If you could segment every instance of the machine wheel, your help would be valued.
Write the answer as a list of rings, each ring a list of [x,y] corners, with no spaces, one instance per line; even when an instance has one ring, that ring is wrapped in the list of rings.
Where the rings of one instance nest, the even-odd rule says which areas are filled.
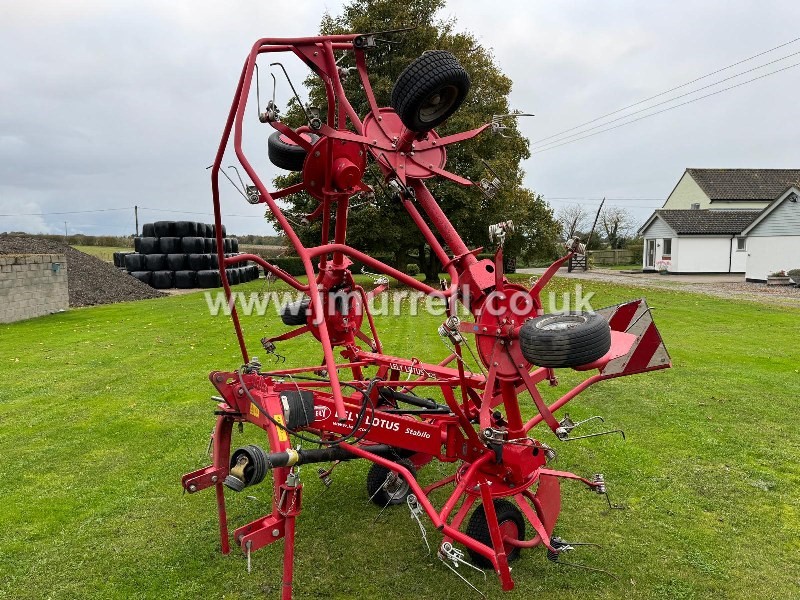
[[[303,170],[303,166],[307,153],[304,148],[296,144],[291,139],[276,131],[268,137],[268,156],[270,161],[276,166],[286,170],[299,172]],[[313,134],[304,133],[299,134],[313,144],[319,139],[319,136]]]
[[[284,324],[288,326],[300,326],[306,324],[307,311],[310,304],[310,298],[304,298],[302,300],[288,304],[281,308],[281,319]]]
[[[387,468],[374,462],[367,475],[367,492],[372,502],[381,507],[388,505],[396,505],[404,503],[411,490],[410,486],[404,478]],[[407,468],[415,477],[416,471],[410,460],[402,459],[395,462]]]
[[[521,540],[525,538],[525,520],[519,508],[509,501],[502,499],[493,500],[495,510],[502,535]],[[483,503],[472,514],[468,523],[466,534],[476,540],[490,547],[493,547]],[[467,549],[470,556],[475,565],[482,568],[492,568],[491,562],[484,556],[472,550]],[[521,548],[505,544],[504,549],[509,563],[519,558]]]
[[[561,315],[544,315],[525,322],[519,331],[520,349],[526,360],[538,366],[554,368],[565,367],[574,367],[590,363],[602,357],[609,351],[611,344],[611,333],[609,325],[605,318],[598,314],[588,313],[570,313]]]
[[[470,80],[466,71],[450,52],[438,51],[428,51],[408,65],[398,78],[392,90],[391,105],[405,126],[412,131],[424,133],[434,128],[455,113],[465,99],[470,87]]]

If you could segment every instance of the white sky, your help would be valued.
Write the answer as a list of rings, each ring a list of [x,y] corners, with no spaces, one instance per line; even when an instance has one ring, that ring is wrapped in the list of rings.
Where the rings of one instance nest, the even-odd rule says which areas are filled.
[[[161,219],[203,220],[211,205],[206,166],[211,163],[245,54],[256,39],[268,35],[310,35],[317,31],[322,11],[339,12],[340,2],[273,3],[190,1],[46,1],[0,2],[0,215],[121,208],[126,210],[66,215],[0,217],[0,230],[63,231],[65,219],[70,232],[126,234],[133,231],[133,204],[141,205],[140,222]],[[537,116],[522,122],[522,130],[533,142],[800,36],[797,31],[800,3],[788,1],[760,2],[508,2],[451,1],[443,16],[457,16],[459,28],[473,31],[483,44],[493,49],[500,68],[513,79],[512,106]],[[800,71],[797,67],[742,87],[612,131],[533,155],[525,165],[528,185],[549,199],[555,208],[584,197],[588,206],[597,206],[600,197],[664,199],[686,167],[799,167],[797,102]],[[224,212],[251,216],[225,218],[234,233],[270,233],[269,226],[230,188],[225,188]],[[263,158],[266,178],[276,172],[267,165],[265,136],[270,129],[250,119],[248,154]],[[797,42],[696,85],[702,85],[800,50]],[[660,200],[619,200],[642,222]],[[800,54],[718,86],[723,87],[800,61]],[[280,81],[277,102],[285,107],[290,89]],[[300,65],[288,65],[298,85],[304,72]]]

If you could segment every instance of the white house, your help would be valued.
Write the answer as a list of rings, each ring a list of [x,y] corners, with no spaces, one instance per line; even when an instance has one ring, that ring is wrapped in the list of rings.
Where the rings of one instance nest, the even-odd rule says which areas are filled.
[[[745,273],[747,257],[747,244],[742,232],[759,216],[760,211],[744,210],[672,210],[658,209],[638,231],[644,239],[643,269],[647,271],[666,270],[672,273]]]
[[[709,169],[687,168],[662,207],[666,209],[751,210],[763,210],[791,186],[800,187],[800,169]]]
[[[791,208],[797,206],[796,195],[792,197],[792,191],[800,190],[800,169],[690,169],[686,170],[660,210],[656,210],[638,232],[644,239],[643,266],[644,271],[666,270],[673,273],[744,273],[748,280],[764,281],[768,272],[784,269],[800,268],[800,216]],[[784,258],[773,256],[778,249]]]
[[[800,190],[797,186],[787,190],[764,210],[741,234],[746,237],[747,248],[746,281],[765,282],[768,275],[774,272],[800,268]]]

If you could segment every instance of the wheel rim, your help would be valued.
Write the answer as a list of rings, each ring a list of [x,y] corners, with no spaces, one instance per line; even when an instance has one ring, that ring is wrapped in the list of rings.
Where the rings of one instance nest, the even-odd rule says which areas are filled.
[[[386,483],[384,485],[384,490],[387,496],[390,501],[402,501],[408,493],[410,488],[409,484],[400,476],[392,472],[387,477]]]
[[[513,520],[509,519],[499,523],[499,527],[502,538],[507,538],[518,540],[519,538],[519,529],[516,523]],[[503,543],[504,550],[507,556],[508,555],[518,548],[510,544],[505,540]]]
[[[445,85],[429,95],[424,101],[418,112],[419,120],[424,123],[430,123],[440,118],[448,112],[455,103],[458,97],[458,90],[456,86],[452,85]]]
[[[571,329],[587,321],[586,317],[578,315],[563,315],[544,319],[536,323],[536,328],[545,331],[562,331]]]

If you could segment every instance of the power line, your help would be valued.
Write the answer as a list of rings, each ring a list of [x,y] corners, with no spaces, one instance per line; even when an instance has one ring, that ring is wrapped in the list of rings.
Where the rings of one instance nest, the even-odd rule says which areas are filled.
[[[698,101],[747,84],[755,81],[778,73],[800,65],[800,63],[795,63],[788,66],[716,91],[649,114],[644,115],[635,119],[618,124],[577,138],[552,145],[544,145],[541,149],[530,152],[536,154],[548,151],[552,149],[591,137],[651,117],[655,116]]]
[[[0,217],[40,216],[83,214],[134,210],[134,206],[128,207],[84,210],[72,211],[44,212],[34,213],[12,213],[0,214]],[[144,210],[169,213],[213,216],[214,212],[199,212],[169,209],[161,209],[139,206],[139,210]],[[264,219],[263,215],[253,215],[227,214],[223,217],[250,218],[257,218]]]
[[[47,212],[49,213],[24,213],[4,214],[0,214],[0,217],[34,216],[63,215],[76,214],[93,213],[117,211],[132,210],[133,206],[125,208],[117,208],[99,209],[75,211]]]
[[[168,213],[199,215],[204,216],[213,216],[214,212],[205,212],[189,211],[169,209],[159,209],[139,206],[140,210]],[[232,218],[234,217],[239,218],[258,218],[263,219],[264,215],[224,214],[223,217]]]
[[[548,202],[557,202],[561,204],[584,206],[589,206],[594,207],[599,205],[595,201],[603,199],[590,199],[592,202],[584,201],[574,201],[552,198],[544,196],[544,200]],[[609,203],[607,198],[606,206],[613,206],[623,208],[638,208],[652,210],[659,208],[659,206],[647,205],[640,205],[622,204],[610,202]],[[663,200],[659,202],[663,204]]]
[[[694,79],[634,103],[608,113],[604,115],[541,139],[532,142],[534,145],[561,135],[623,111],[690,85],[724,71],[759,57],[791,44],[797,42],[800,38],[799,37],[744,59],[732,64],[701,76]]]
[[[751,72],[800,54],[799,51],[780,58],[725,78],[718,81],[701,87],[695,90],[690,91],[627,114],[605,122],[590,128],[565,136],[550,136],[560,138],[538,147],[534,144],[532,150],[548,146],[611,124],[628,118],[632,116],[672,102],[676,100],[699,92]]]

